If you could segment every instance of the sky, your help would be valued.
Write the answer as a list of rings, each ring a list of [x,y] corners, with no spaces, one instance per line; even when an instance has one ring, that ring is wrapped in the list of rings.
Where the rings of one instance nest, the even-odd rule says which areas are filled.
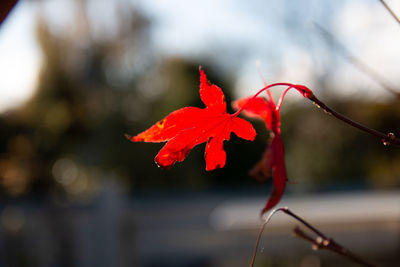
[[[37,76],[39,72],[41,64],[41,54],[35,38],[34,29],[34,20],[33,3],[27,1],[18,4],[16,8],[11,12],[0,28],[0,71],[3,75],[0,78],[0,112],[12,107],[17,106],[27,99],[32,93],[36,84]]]
[[[225,67],[238,73],[235,81],[238,94],[250,94],[263,86],[256,67],[256,62],[261,62],[261,70],[268,82],[288,82],[305,84],[317,91],[315,79],[316,75],[324,75],[324,62],[329,61],[336,67],[329,74],[328,82],[338,86],[338,94],[384,99],[391,96],[375,82],[338,55],[333,53],[316,28],[315,22],[334,31],[336,36],[347,48],[370,66],[394,86],[399,86],[398,64],[400,57],[400,27],[377,0],[316,0],[294,1],[273,0],[269,1],[254,0],[250,1],[230,0],[213,1],[209,0],[197,1],[159,0],[136,1],[132,0],[122,0],[142,10],[153,22],[152,38],[155,45],[162,53],[187,57],[196,59],[213,51]],[[7,74],[0,78],[0,112],[19,105],[28,99],[34,91],[41,64],[41,54],[35,36],[34,22],[37,9],[37,1],[21,1],[0,28],[0,71]],[[41,1],[53,26],[56,31],[66,30],[73,17],[71,1],[59,0],[57,1]],[[99,32],[108,26],[112,31],[112,8],[107,1],[89,0],[92,12],[90,14],[97,23]],[[400,1],[387,1],[396,13],[400,15]]]

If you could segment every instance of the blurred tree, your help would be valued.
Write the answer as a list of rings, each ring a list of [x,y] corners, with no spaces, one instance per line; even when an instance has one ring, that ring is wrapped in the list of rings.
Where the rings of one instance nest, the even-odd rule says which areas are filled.
[[[95,23],[88,15],[90,6],[84,1],[75,1],[76,7],[74,22],[67,31],[54,32],[42,12],[38,13],[37,35],[43,52],[43,65],[36,92],[30,101],[20,108],[2,115],[0,119],[2,126],[1,138],[2,156],[0,160],[0,171],[2,187],[8,193],[18,195],[31,191],[42,194],[55,189],[77,199],[84,199],[96,191],[102,178],[117,178],[130,188],[136,189],[164,187],[202,187],[212,184],[215,176],[204,171],[204,161],[200,149],[192,152],[188,161],[168,172],[159,169],[151,162],[161,145],[132,144],[124,138],[124,132],[137,133],[175,109],[188,105],[202,106],[198,93],[199,80],[198,63],[192,63],[180,58],[167,58],[160,55],[154,56],[150,38],[150,21],[133,8],[116,6],[116,27],[112,32],[95,35]],[[228,99],[231,86],[222,80],[218,71],[207,66],[207,62],[203,62],[211,80],[223,86]],[[248,179],[243,171],[242,180]]]
[[[259,133],[255,142],[242,141],[232,136],[232,141],[225,147],[228,155],[227,166],[223,169],[208,173],[204,170],[203,147],[196,147],[185,162],[167,172],[156,167],[151,161],[163,144],[133,144],[124,139],[124,133],[137,134],[172,111],[185,106],[203,106],[198,95],[199,78],[198,65],[203,65],[210,80],[224,89],[228,104],[231,99],[232,78],[222,74],[209,59],[197,59],[196,63],[180,58],[169,58],[159,54],[153,49],[150,34],[151,22],[134,8],[115,4],[115,27],[110,31],[99,31],[102,25],[87,14],[92,7],[85,1],[76,1],[74,23],[66,30],[54,31],[42,13],[38,13],[37,35],[43,52],[43,66],[36,93],[25,106],[1,115],[0,120],[0,175],[1,187],[6,194],[18,195],[31,191],[40,194],[55,190],[78,199],[85,199],[96,191],[101,180],[115,177],[131,189],[202,188],[211,186],[254,185],[256,181],[248,179],[247,172],[261,155],[267,142],[267,136],[262,123],[254,122]],[[311,181],[315,184],[344,181],[366,182],[381,186],[397,185],[398,157],[380,144],[363,133],[354,130],[307,105],[293,105],[282,116],[282,130],[287,154],[289,179],[296,181]],[[344,113],[372,127],[398,132],[398,102],[383,104],[341,99],[332,104]]]

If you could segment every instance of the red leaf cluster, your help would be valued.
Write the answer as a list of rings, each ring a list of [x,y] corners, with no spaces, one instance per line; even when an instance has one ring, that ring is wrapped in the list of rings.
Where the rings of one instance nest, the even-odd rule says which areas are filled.
[[[275,83],[265,87],[252,97],[244,98],[234,102],[234,107],[239,110],[233,114],[227,114],[224,94],[219,87],[209,82],[203,70],[200,67],[200,97],[206,108],[185,107],[175,111],[143,132],[135,136],[125,135],[128,139],[134,142],[167,142],[155,157],[155,161],[160,167],[169,168],[177,162],[183,161],[195,145],[207,142],[205,150],[206,171],[224,167],[226,162],[226,153],[223,147],[223,142],[230,139],[231,132],[246,140],[254,140],[256,133],[252,125],[245,120],[237,117],[242,111],[248,116],[262,119],[271,134],[271,139],[261,159],[251,171],[252,175],[260,179],[273,176],[273,191],[261,213],[267,212],[279,202],[285,189],[287,178],[284,156],[284,148],[280,133],[280,117],[279,110],[285,95],[291,88],[295,89],[306,98],[312,98],[314,93],[305,86],[285,83]],[[289,86],[280,97],[277,106],[268,90],[274,86]],[[269,98],[257,97],[260,93],[267,90]]]

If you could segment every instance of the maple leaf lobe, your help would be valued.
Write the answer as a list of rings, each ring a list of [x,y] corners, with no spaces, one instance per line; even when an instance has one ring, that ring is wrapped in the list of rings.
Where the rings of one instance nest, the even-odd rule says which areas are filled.
[[[183,161],[190,151],[192,149],[189,147],[185,147],[180,150],[176,151],[170,151],[163,153],[159,153],[155,158],[156,165],[164,169],[168,169],[176,162]]]
[[[223,140],[220,140],[220,141],[215,138],[210,138],[206,146],[205,153],[206,165],[206,169],[207,171],[215,169],[224,167],[224,166],[226,162],[226,153],[224,149],[223,148]]]
[[[222,113],[226,113],[226,106],[225,97],[222,91],[218,86],[211,83],[207,78],[205,73],[203,69],[200,68],[200,97],[202,101],[206,106],[206,107],[214,109],[219,112]]]
[[[272,123],[273,121],[273,116],[276,115],[275,107],[268,100],[263,97],[255,97],[257,98],[250,97],[246,97],[233,102],[233,108],[238,109],[243,108],[244,113],[247,117],[252,118],[259,118],[263,119],[266,124],[267,129],[271,130],[273,127]]]

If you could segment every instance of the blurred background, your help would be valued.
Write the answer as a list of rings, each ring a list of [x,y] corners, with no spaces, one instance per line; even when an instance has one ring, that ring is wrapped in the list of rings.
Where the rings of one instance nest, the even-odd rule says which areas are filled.
[[[398,63],[400,58],[400,27],[377,0],[241,1],[91,0],[20,0],[0,26],[0,266],[141,266],[145,267],[172,266],[248,266],[261,222],[259,213],[271,191],[271,181],[260,182],[248,176],[248,172],[261,156],[269,137],[262,123],[253,121],[259,135],[253,143],[234,137],[224,145],[228,156],[225,169],[206,172],[202,145],[195,148],[184,162],[167,171],[157,168],[153,159],[162,144],[129,143],[123,133],[135,134],[142,131],[174,110],[186,106],[202,106],[198,93],[199,79],[198,66],[202,65],[211,81],[223,89],[228,101],[253,94],[264,86],[255,65],[260,62],[260,69],[268,82],[289,82],[308,85],[320,99],[338,111],[368,126],[384,132],[400,133],[400,80]],[[286,205],[337,241],[368,260],[381,266],[395,266],[400,260],[400,154],[397,147],[383,146],[379,140],[333,119],[294,92],[289,92],[282,107],[282,134],[285,146],[288,174],[291,181],[280,206]],[[356,266],[349,261],[329,252],[312,250],[310,244],[293,237],[292,232],[295,222],[285,215],[277,215],[265,229],[255,266]],[[400,14],[399,1],[387,1],[396,13]],[[7,5],[16,1],[2,1],[2,11]],[[274,88],[274,95],[279,96],[281,88]]]

